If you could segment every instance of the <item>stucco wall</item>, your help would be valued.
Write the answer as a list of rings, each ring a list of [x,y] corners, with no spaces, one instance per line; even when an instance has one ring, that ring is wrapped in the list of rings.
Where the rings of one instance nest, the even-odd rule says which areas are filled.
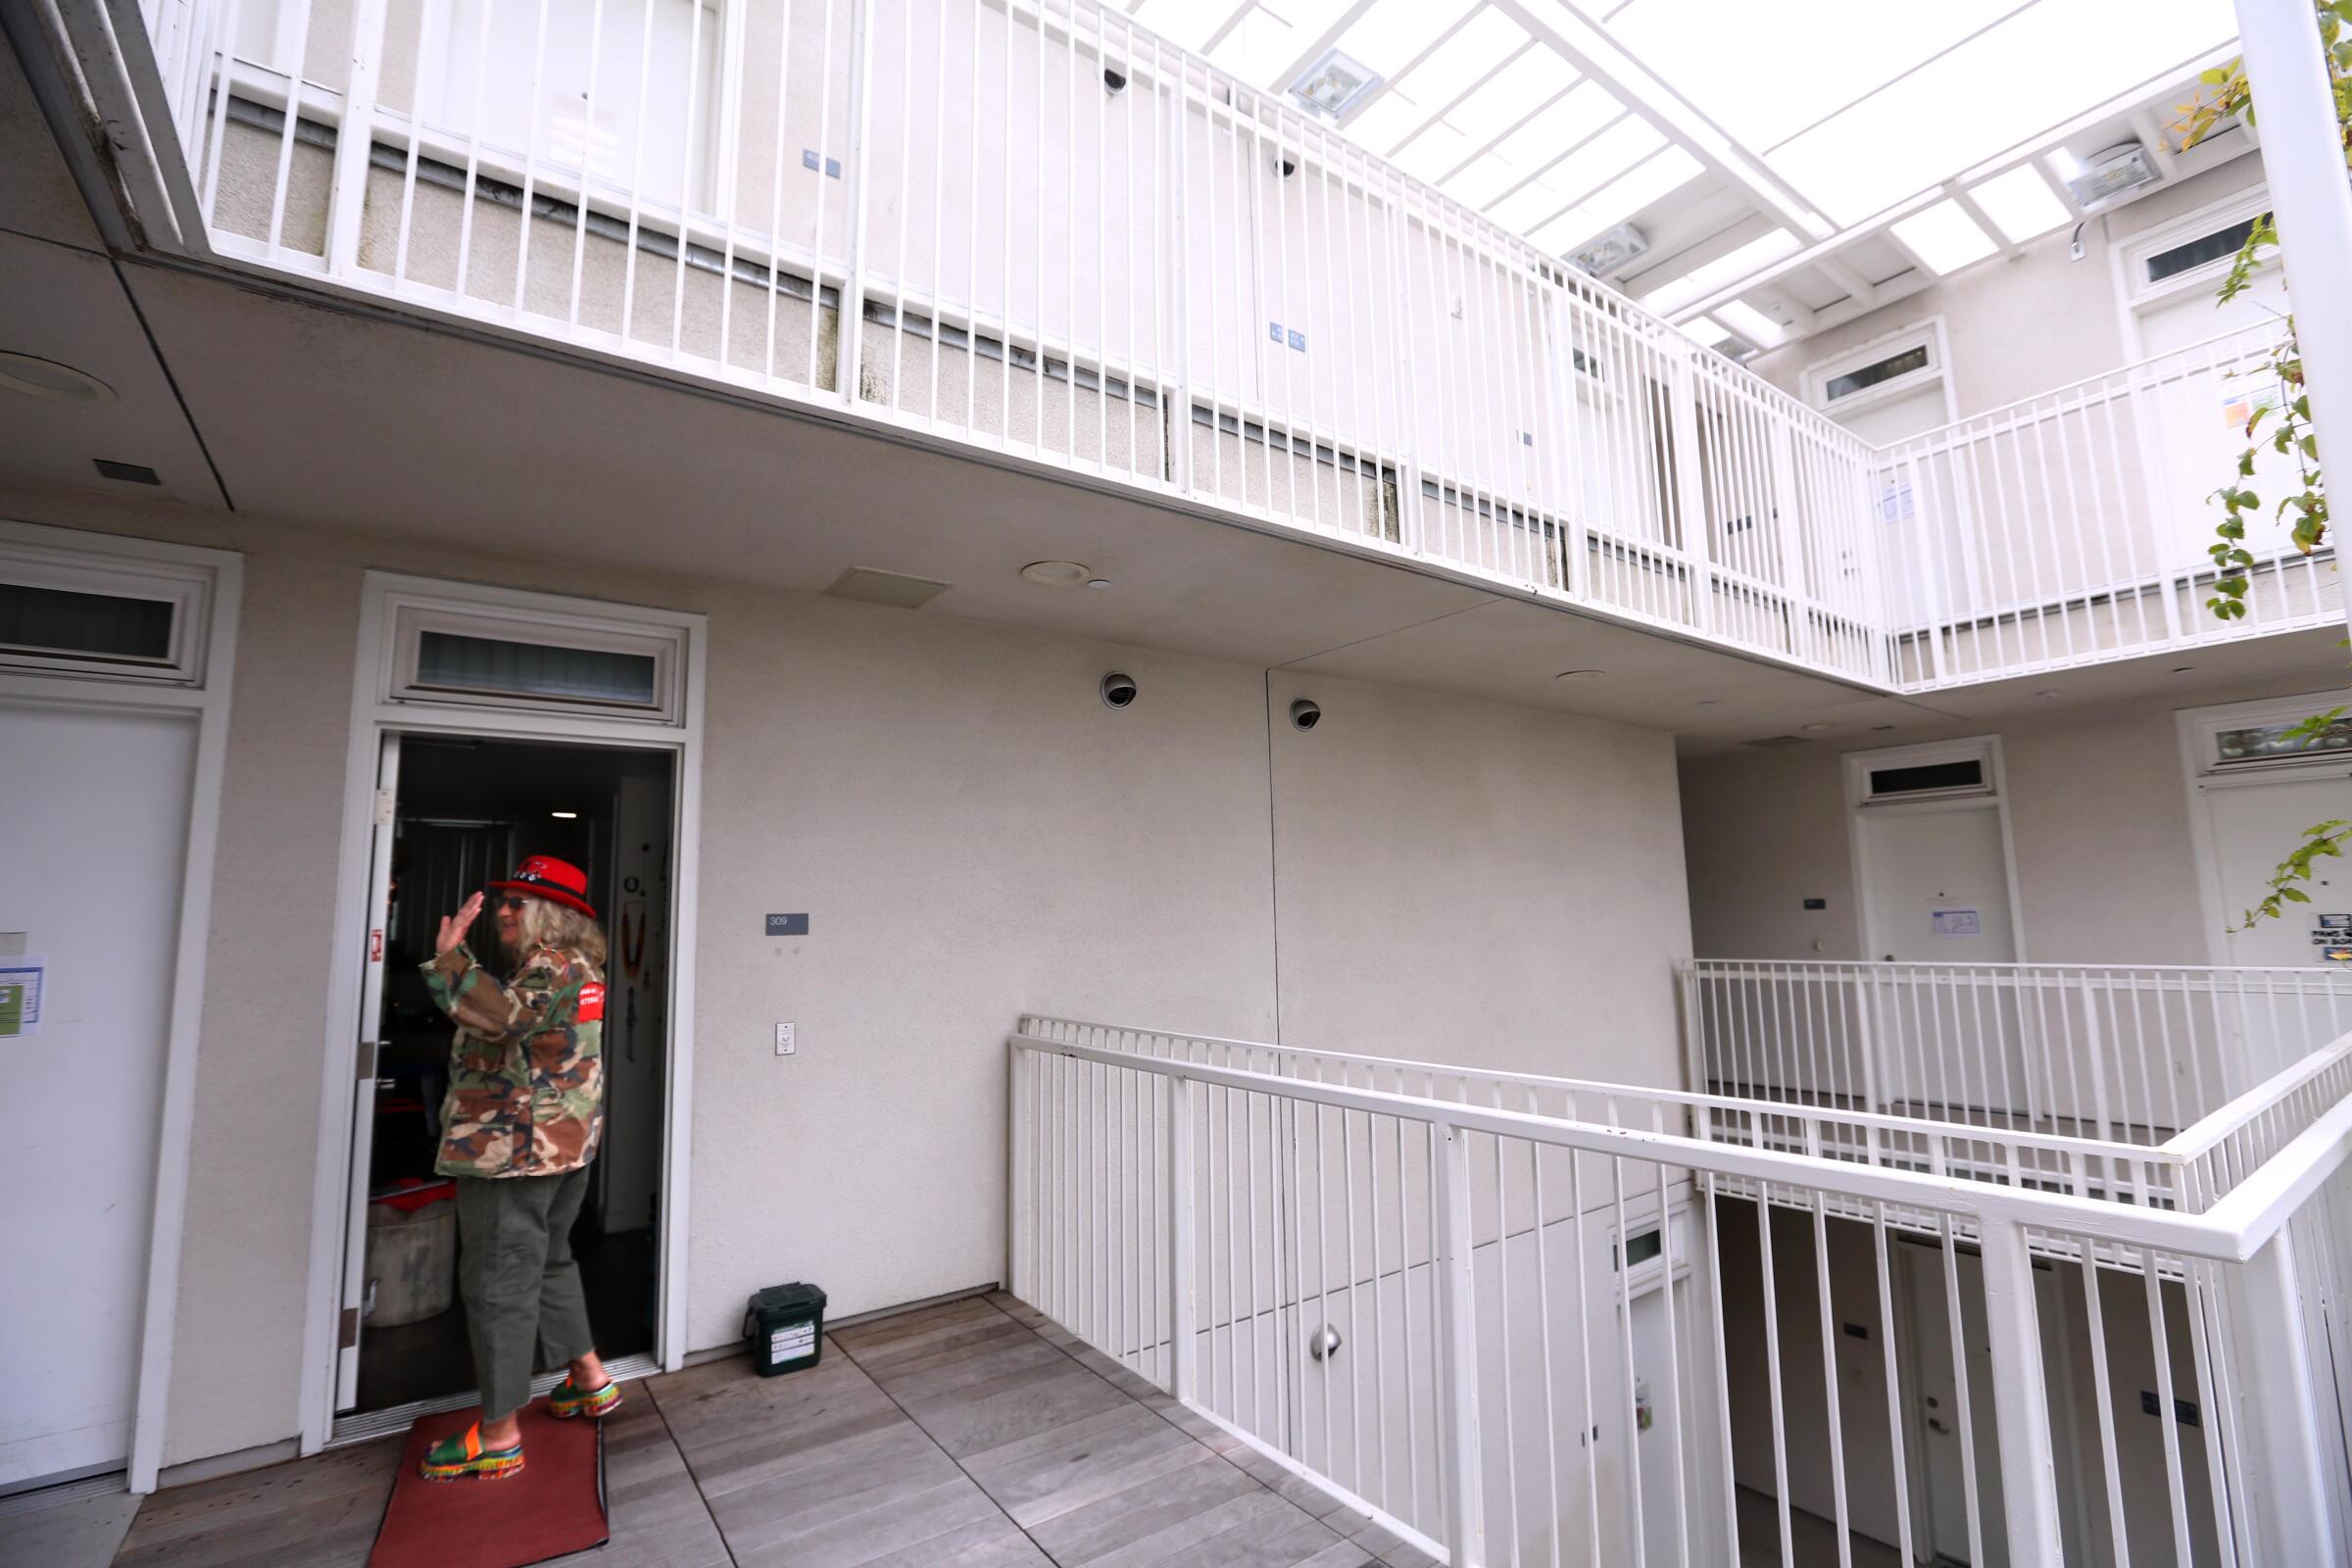
[[[1749,368],[1802,398],[1805,368],[1939,315],[1944,318],[1949,348],[1954,417],[1963,417],[2130,363],[2140,356],[2128,350],[2110,253],[2132,238],[2261,181],[2260,154],[2249,154],[2160,189],[2083,226],[2084,258],[2070,260],[2071,224],[2030,243],[2017,258],[1979,267],[1749,362]],[[2217,318],[2214,331],[2226,331],[2228,323]]]
[[[2002,743],[2027,958],[2041,962],[2205,964],[2214,961],[2195,866],[2189,801],[2183,781],[2175,715],[2179,710],[2324,690],[2330,682],[2322,673],[2108,702],[2044,708],[1993,721],[1947,723],[1882,736],[1890,745],[1997,733]],[[1694,950],[1700,956],[1797,959],[1866,957],[1861,949],[1840,765],[1846,748],[1807,745],[1685,760],[1680,768]],[[1826,911],[1803,910],[1808,896],[1828,899]]]
[[[1669,962],[1689,949],[1671,744],[1661,733],[1421,694],[1317,680],[1325,723],[1301,735],[1283,718],[1294,683],[1260,669],[815,597],[631,574],[626,598],[710,616],[688,1336],[696,1348],[731,1340],[747,1291],[787,1277],[818,1280],[844,1314],[991,1281],[1003,1275],[1004,1033],[1024,1007],[1143,1021],[1314,1045],[1662,1080],[1676,1072]],[[166,1463],[238,1450],[295,1432],[320,1073],[328,1061],[325,1014],[357,610],[370,566],[612,598],[616,584],[593,564],[518,563],[358,531],[276,523],[61,490],[0,491],[0,515],[241,550],[248,573],[210,952]],[[1138,677],[1142,700],[1114,713],[1095,694],[1111,667]],[[808,909],[811,935],[779,944],[762,936],[761,913]],[[799,1054],[774,1056],[772,1023],[799,1025]]]

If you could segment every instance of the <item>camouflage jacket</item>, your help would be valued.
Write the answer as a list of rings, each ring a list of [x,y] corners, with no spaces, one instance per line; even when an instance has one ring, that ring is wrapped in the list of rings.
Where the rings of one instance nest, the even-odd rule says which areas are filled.
[[[433,1000],[457,1023],[436,1170],[441,1174],[485,1177],[552,1175],[582,1167],[594,1157],[602,1133],[604,1083],[600,1045],[605,986],[598,970],[578,955],[544,948],[529,955],[511,983],[502,984],[462,944],[421,967]]]

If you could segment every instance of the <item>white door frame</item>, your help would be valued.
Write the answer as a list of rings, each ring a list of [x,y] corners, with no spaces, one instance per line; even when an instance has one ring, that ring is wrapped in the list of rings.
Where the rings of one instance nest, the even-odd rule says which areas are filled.
[[[1989,809],[1997,813],[2015,963],[2028,962],[2027,940],[2000,736],[1990,735],[1952,741],[1846,753],[1841,760],[1846,787],[1846,816],[1853,888],[1865,961],[1876,961],[1885,951],[1885,911],[1874,908],[1866,834],[1862,830],[1866,817]],[[1982,757],[1985,761],[1986,793],[1915,800],[1868,801],[1869,773],[1888,765],[1924,765]]]
[[[696,936],[699,884],[701,748],[708,633],[704,615],[497,587],[370,571],[365,580],[347,764],[315,1172],[300,1399],[300,1447],[305,1454],[320,1451],[332,1435],[349,1151],[355,1103],[350,1091],[368,928],[368,886],[377,760],[385,732],[599,744],[666,753],[675,758],[674,824],[677,873],[672,883],[670,1003],[666,1041],[657,1353],[665,1371],[681,1369],[686,1352]],[[390,647],[395,596],[465,612],[520,612],[539,625],[577,626],[585,635],[623,626],[683,635],[683,701],[670,716],[634,718],[439,702],[395,701],[390,695],[397,665]]]
[[[161,564],[207,577],[191,681],[94,678],[84,674],[0,670],[0,701],[195,717],[196,743],[162,1088],[162,1107],[143,1300],[127,1483],[132,1494],[153,1493],[162,1461],[173,1353],[200,1036],[236,640],[240,612],[243,558],[235,553],[0,519],[0,544],[82,557],[92,564]]]
[[[2314,754],[2310,759],[2216,765],[2206,738],[2216,729],[2292,723],[2310,715],[2352,705],[2352,699],[2339,690],[2182,710],[2175,714],[2191,830],[2190,836],[2210,962],[2219,967],[2232,966],[2227,932],[2238,913],[2224,906],[2220,861],[2206,791],[2239,789],[2308,779],[2330,768],[2340,773],[2352,767],[2352,756],[2341,752]],[[2281,845],[2281,859],[2292,845]]]

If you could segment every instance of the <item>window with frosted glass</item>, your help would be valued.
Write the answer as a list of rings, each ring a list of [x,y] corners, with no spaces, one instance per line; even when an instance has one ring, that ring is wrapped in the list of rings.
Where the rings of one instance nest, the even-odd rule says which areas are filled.
[[[661,672],[653,655],[494,639],[426,629],[420,632],[414,685],[430,690],[651,708],[658,706]]]
[[[126,662],[169,662],[173,655],[174,602],[0,582],[0,647],[26,653]]]

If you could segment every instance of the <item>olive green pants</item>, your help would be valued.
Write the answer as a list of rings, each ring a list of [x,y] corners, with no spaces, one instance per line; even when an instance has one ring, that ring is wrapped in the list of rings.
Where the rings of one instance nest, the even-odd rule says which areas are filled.
[[[562,1365],[592,1350],[591,1330],[578,1270],[568,1237],[590,1184],[588,1166],[558,1175],[497,1178],[458,1177],[459,1283],[465,1303],[485,1422],[498,1420],[526,1404],[533,1371]]]

